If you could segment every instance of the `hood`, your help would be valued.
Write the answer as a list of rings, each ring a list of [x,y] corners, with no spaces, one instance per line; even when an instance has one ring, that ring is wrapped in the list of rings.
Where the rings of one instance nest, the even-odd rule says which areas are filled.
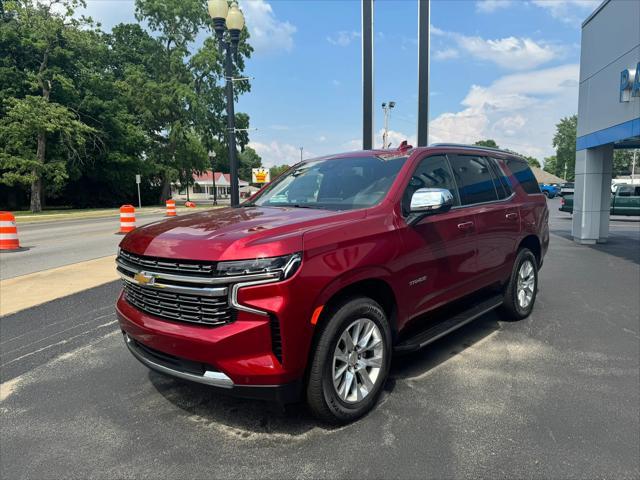
[[[121,242],[120,247],[134,254],[158,257],[210,261],[233,260],[284,255],[302,250],[302,235],[307,229],[330,223],[350,222],[365,215],[363,211],[338,212],[303,208],[249,207],[219,209],[177,217],[153,223],[130,232]]]

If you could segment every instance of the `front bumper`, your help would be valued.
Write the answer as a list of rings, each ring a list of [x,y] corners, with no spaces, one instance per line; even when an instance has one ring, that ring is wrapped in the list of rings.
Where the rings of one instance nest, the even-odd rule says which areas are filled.
[[[200,364],[156,351],[135,340],[125,332],[123,332],[125,343],[130,352],[136,359],[149,368],[160,373],[181,379],[203,384],[213,387],[219,388],[239,397],[273,401],[283,404],[296,402],[300,399],[302,390],[302,383],[298,381],[280,385],[236,385],[227,375],[204,364]]]

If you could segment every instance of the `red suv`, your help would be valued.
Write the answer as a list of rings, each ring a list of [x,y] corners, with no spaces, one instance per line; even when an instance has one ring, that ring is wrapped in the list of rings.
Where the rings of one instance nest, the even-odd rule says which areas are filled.
[[[117,302],[117,314],[130,352],[147,367],[173,376],[218,387],[246,397],[270,399],[286,403],[305,397],[312,411],[323,420],[344,424],[372,409],[388,375],[392,353],[417,350],[488,311],[500,306],[508,320],[528,317],[536,300],[538,272],[549,243],[547,203],[526,161],[505,151],[457,145],[437,145],[429,147],[353,152],[300,162],[237,208],[214,210],[174,218],[134,230],[122,240],[116,264],[125,286]]]

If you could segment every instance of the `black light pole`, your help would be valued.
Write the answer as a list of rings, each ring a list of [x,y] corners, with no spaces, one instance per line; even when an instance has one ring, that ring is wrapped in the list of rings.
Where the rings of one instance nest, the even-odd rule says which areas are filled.
[[[428,146],[429,101],[429,62],[430,4],[430,0],[419,0],[418,3],[418,121],[417,142],[418,146]]]
[[[236,146],[233,83],[233,56],[237,57],[237,52],[240,34],[244,26],[244,17],[236,1],[232,2],[230,7],[226,0],[208,0],[208,12],[213,21],[214,28],[218,42],[220,51],[225,53],[226,106],[230,172],[231,207],[239,206],[239,192],[238,169]],[[227,30],[229,32],[228,39],[224,35]]]
[[[362,76],[363,86],[362,90],[363,100],[363,137],[362,142],[363,146],[363,150],[369,150],[373,148],[373,43],[373,0],[362,0],[361,6],[362,14]]]

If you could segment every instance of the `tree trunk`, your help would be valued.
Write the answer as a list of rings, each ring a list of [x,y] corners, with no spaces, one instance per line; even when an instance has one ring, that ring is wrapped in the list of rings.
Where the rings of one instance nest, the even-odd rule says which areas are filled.
[[[164,205],[167,199],[171,198],[171,186],[170,182],[166,176],[165,176],[163,180],[163,187],[161,192],[160,201],[160,205]]]
[[[34,168],[32,171],[33,176],[35,177],[31,184],[31,200],[30,204],[32,213],[37,213],[42,211],[42,197],[41,195],[43,190],[42,181],[42,174],[38,168]],[[36,153],[37,160],[40,165],[44,165],[46,150],[46,135],[44,131],[39,131],[37,137],[37,155]]]

